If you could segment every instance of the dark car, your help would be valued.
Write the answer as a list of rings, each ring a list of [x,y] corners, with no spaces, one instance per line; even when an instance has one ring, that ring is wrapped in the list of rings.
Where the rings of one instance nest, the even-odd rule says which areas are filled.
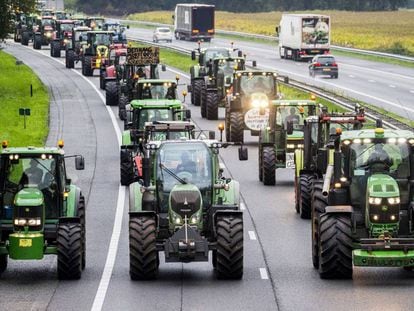
[[[333,55],[318,55],[313,58],[311,63],[309,66],[309,75],[313,77],[315,77],[315,75],[326,75],[331,77],[332,78],[338,78],[338,66]]]

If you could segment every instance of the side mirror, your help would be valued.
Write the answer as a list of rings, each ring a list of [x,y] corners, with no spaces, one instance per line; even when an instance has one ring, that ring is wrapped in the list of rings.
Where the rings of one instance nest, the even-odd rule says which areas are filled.
[[[254,61],[252,61],[252,65],[253,67],[257,67],[257,63],[254,59]]]
[[[279,34],[279,27],[277,26],[276,25],[275,30],[276,34]]]
[[[239,50],[238,53],[238,57],[243,57],[243,54],[241,50]]]
[[[211,140],[215,140],[215,131],[209,131],[209,139]]]
[[[231,77],[226,77],[225,82],[225,83],[229,85],[230,83],[231,85]]]
[[[76,170],[84,170],[85,165],[84,161],[84,157],[82,156],[76,156],[75,159],[75,166]]]
[[[186,109],[185,112],[185,118],[186,120],[190,120],[191,118],[191,110],[190,109]]]
[[[288,135],[291,135],[293,132],[293,121],[289,120],[288,119],[286,126],[286,131]]]
[[[172,19],[175,19],[175,15],[172,15]]]
[[[196,59],[196,55],[195,51],[192,51],[191,54],[191,59],[194,60]]]
[[[239,147],[238,151],[239,159],[240,161],[244,161],[248,160],[248,149],[242,145],[242,146]]]
[[[161,69],[164,73],[166,70],[166,65],[164,64],[162,64]]]

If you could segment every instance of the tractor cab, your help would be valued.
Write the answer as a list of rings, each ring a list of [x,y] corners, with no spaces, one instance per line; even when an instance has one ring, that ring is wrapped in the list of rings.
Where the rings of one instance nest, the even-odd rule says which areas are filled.
[[[155,121],[151,122],[146,122],[144,130],[145,133],[144,138],[144,143],[151,141],[176,140],[180,140],[184,139],[186,140],[195,138],[195,124],[190,121]]]
[[[113,39],[115,43],[122,43],[126,44],[127,43],[126,34],[126,29],[129,29],[129,25],[126,25],[126,26],[115,21],[108,21],[103,24],[102,30],[107,31],[112,31],[113,33]]]
[[[93,30],[103,30],[103,26],[105,21],[105,19],[100,17],[87,17],[85,20],[85,25]]]

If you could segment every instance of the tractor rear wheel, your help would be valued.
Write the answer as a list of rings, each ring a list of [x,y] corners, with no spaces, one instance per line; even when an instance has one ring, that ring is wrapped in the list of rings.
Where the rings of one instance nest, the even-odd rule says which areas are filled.
[[[243,143],[244,141],[244,117],[242,113],[240,112],[232,112],[234,113],[230,113],[230,131],[229,129],[230,135],[230,141],[233,142],[239,142]]]
[[[320,180],[318,180],[313,182],[313,188],[311,200],[311,216],[312,238],[312,260],[314,268],[319,269],[319,247],[318,243],[319,235],[319,216],[323,213],[325,213],[325,209],[328,204],[327,198],[322,195],[322,188],[323,182]]]
[[[106,84],[106,105],[115,106],[118,104],[118,99],[119,101],[118,94],[118,90],[116,82],[111,81]]]
[[[92,57],[88,56],[86,56],[83,58],[82,67],[82,72],[84,76],[93,76],[92,61]]]
[[[158,271],[158,264],[159,260],[158,256],[158,252],[156,248],[156,224],[153,217],[145,216],[131,218],[129,222],[129,240],[130,262],[130,276],[132,280],[143,280],[156,278]]]
[[[67,50],[65,54],[65,62],[66,68],[74,68],[74,51],[72,50]]]
[[[262,148],[259,143],[258,153],[259,153],[258,157],[259,163],[259,181],[263,182],[263,170],[262,165],[263,167],[262,158]]]
[[[202,87],[200,99],[201,99],[200,104],[200,110],[202,118],[206,118],[207,110],[207,102],[206,104],[207,96],[207,90],[204,84]]]
[[[28,46],[29,40],[30,40],[30,36],[28,32],[26,31],[22,33],[22,35],[21,44],[25,46]]]
[[[55,58],[61,57],[60,43],[56,41],[52,41],[50,45],[51,58],[52,57],[57,57]]]
[[[218,216],[216,225],[217,231],[217,262],[216,271],[218,279],[241,279],[243,275],[243,222],[242,217],[236,216]]]
[[[126,186],[130,185],[134,180],[134,175],[133,164],[131,154],[128,150],[121,150],[120,153],[120,175],[121,185]]]
[[[0,255],[0,275],[7,269],[8,259],[8,255],[4,254],[5,255]]]
[[[207,92],[206,97],[206,118],[209,120],[217,120],[218,118],[218,111],[219,97],[216,91],[212,91],[214,92]]]
[[[331,213],[331,214],[322,214],[319,219],[320,223],[319,230],[319,240],[320,256],[319,269],[320,277],[324,279],[343,278],[347,279],[352,278],[352,223],[350,214],[343,214]]]
[[[300,216],[303,219],[310,219],[311,217],[311,199],[312,189],[314,178],[315,177],[311,174],[304,174],[300,176],[299,185],[298,184],[300,198],[299,202],[299,206]]]
[[[121,95],[119,98],[119,108],[118,113],[120,120],[124,121],[127,119],[126,112],[126,105],[130,104],[129,103],[128,97],[123,94],[121,94]]]
[[[100,89],[101,89],[105,90],[106,88],[105,77],[106,79],[106,71],[104,70],[100,70]]]
[[[81,224],[67,223],[59,225],[58,231],[57,242],[58,260],[57,267],[59,279],[80,279],[82,270],[82,231]]]
[[[34,35],[33,44],[33,48],[36,49],[41,49],[42,41],[41,35]]]
[[[263,147],[262,159],[262,163],[263,181],[264,185],[275,185],[276,183],[276,154],[274,148],[269,146],[264,146],[266,147]]]
[[[194,80],[192,90],[193,96],[194,102],[193,100],[193,105],[198,106],[200,106],[201,100],[201,95],[203,83],[204,83],[203,80]]]
[[[85,199],[84,197],[81,193],[80,196],[78,203],[78,216],[80,219],[80,223],[82,231],[81,232],[82,252],[82,261],[81,266],[82,270],[84,270],[86,265],[86,226],[85,205]]]

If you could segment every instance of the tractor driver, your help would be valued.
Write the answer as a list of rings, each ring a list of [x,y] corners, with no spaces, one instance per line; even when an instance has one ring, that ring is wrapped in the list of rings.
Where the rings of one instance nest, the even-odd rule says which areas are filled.
[[[196,163],[190,159],[190,156],[188,152],[186,151],[184,151],[181,155],[181,163],[177,165],[176,171],[177,173],[184,172],[196,173],[197,170]]]
[[[42,181],[43,175],[43,171],[42,169],[38,167],[38,162],[35,158],[30,160],[30,165],[23,173],[21,178],[20,183],[21,186],[34,185],[39,185]]]
[[[366,163],[370,166],[374,164],[379,164],[383,167],[381,168],[387,170],[392,166],[393,162],[392,158],[389,155],[383,148],[383,144],[379,143],[377,143],[374,148],[375,148],[373,152],[370,155]]]
[[[296,110],[295,107],[291,107],[290,110],[290,115],[286,116],[285,121],[285,128],[290,120],[293,124],[299,124],[300,120],[300,119],[299,115],[296,114]]]

